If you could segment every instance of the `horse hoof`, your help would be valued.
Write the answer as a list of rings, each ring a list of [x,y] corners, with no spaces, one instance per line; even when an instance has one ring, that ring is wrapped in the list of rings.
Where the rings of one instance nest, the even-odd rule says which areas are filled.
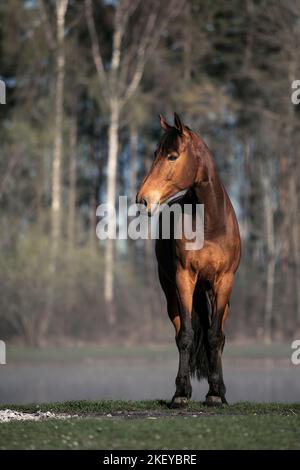
[[[207,406],[214,407],[218,407],[223,405],[222,398],[218,396],[210,396],[210,395],[206,397],[205,405]]]
[[[188,398],[184,397],[181,397],[177,396],[173,398],[170,406],[172,409],[181,408],[183,408],[187,406],[188,402]]]

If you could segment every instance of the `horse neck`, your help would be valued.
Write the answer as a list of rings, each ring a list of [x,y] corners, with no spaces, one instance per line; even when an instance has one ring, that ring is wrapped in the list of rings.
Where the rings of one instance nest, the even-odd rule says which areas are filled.
[[[207,181],[195,181],[194,188],[198,204],[204,204],[204,210],[205,232],[206,235],[216,235],[224,230],[226,218],[225,216],[226,204],[226,197],[224,188],[221,182],[212,157],[208,149],[203,160],[205,166],[204,170],[207,175]]]

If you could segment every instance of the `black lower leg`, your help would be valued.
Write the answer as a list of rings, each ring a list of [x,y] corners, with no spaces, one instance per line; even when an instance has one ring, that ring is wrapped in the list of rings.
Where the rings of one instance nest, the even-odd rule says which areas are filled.
[[[192,346],[193,340],[193,334],[190,317],[186,312],[184,316],[184,321],[182,321],[180,330],[176,338],[176,341],[179,353],[179,366],[178,373],[176,379],[176,391],[174,397],[186,397],[187,399],[191,398],[192,390],[190,379],[190,372],[189,368],[190,354]]]
[[[219,397],[221,402],[226,403],[226,399],[225,396],[226,392],[226,388],[223,380],[222,363],[222,353],[225,342],[225,337],[219,325],[212,325],[208,332],[209,356],[209,370],[208,377],[209,389],[207,397]]]

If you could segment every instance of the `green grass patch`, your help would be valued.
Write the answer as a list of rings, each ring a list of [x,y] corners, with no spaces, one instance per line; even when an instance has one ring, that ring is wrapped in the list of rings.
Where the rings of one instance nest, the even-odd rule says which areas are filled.
[[[221,407],[208,407],[197,401],[190,401],[188,405],[185,409],[173,410],[168,408],[168,403],[161,400],[129,401],[115,400],[104,400],[98,401],[81,400],[77,401],[71,401],[52,403],[20,405],[0,405],[0,409],[5,409],[7,408],[19,411],[28,412],[35,412],[39,410],[44,412],[49,411],[59,413],[70,413],[83,415],[98,414],[121,413],[126,415],[126,412],[154,412],[168,414],[172,416],[180,415],[185,412],[190,413],[195,412],[216,415],[278,415],[293,416],[300,415],[300,403],[289,404],[279,403],[263,403],[241,402],[232,405]]]
[[[282,416],[270,415],[251,416],[231,415],[227,416],[213,415],[211,416],[183,417],[173,417],[154,419],[146,419],[98,418],[74,419],[65,421],[19,422],[4,423],[0,425],[0,449],[300,449],[300,416]]]
[[[79,416],[64,421],[49,419],[37,422],[29,421],[17,421],[0,424],[0,449],[300,449],[300,404],[291,404],[271,403],[267,404],[244,402],[220,408],[209,408],[198,402],[191,401],[186,409],[171,410],[164,401],[111,401],[72,401],[60,403],[20,405],[1,405],[1,409],[9,408],[14,410],[33,413],[38,410],[59,413],[75,414]]]

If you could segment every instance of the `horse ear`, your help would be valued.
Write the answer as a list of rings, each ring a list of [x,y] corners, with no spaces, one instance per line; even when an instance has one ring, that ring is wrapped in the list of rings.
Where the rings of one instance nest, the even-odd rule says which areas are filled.
[[[159,117],[161,128],[165,130],[168,130],[172,128],[173,127],[169,125],[160,113],[159,116]]]
[[[174,122],[175,128],[181,133],[179,134],[183,134],[184,127],[180,119],[180,118],[176,112],[174,112]]]

